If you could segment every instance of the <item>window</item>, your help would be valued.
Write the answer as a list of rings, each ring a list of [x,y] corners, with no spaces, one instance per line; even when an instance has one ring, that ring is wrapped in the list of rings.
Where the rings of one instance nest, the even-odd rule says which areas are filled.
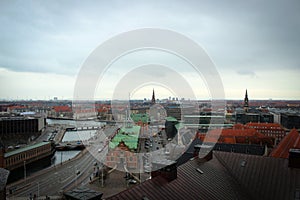
[[[241,167],[245,167],[247,163],[247,161],[246,160],[242,160],[240,163]]]

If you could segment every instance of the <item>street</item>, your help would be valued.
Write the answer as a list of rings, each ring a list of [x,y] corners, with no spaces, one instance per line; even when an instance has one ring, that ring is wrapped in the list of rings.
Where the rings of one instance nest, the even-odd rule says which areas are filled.
[[[90,177],[93,172],[93,167],[94,162],[99,162],[98,160],[105,158],[107,151],[107,146],[99,141],[104,141],[107,135],[101,130],[97,136],[97,138],[93,141],[93,145],[87,146],[85,150],[80,153],[76,158],[66,162],[61,165],[57,165],[53,167],[48,168],[38,172],[29,177],[27,177],[26,182],[24,179],[17,182],[11,184],[7,186],[7,191],[13,194],[8,194],[8,199],[14,199],[14,197],[29,197],[31,193],[33,195],[46,196],[60,196],[62,192],[70,189],[74,187],[88,184]],[[101,147],[102,151],[98,152]]]

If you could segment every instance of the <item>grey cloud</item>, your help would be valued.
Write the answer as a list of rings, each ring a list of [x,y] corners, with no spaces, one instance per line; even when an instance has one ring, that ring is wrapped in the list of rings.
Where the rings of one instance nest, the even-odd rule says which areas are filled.
[[[204,46],[222,68],[232,68],[232,66],[242,66],[250,60],[256,59],[255,67],[257,71],[262,66],[270,68],[283,67],[294,68],[298,67],[297,54],[300,50],[300,41],[298,37],[300,33],[300,3],[296,0],[287,2],[273,1],[266,1],[220,1],[212,3],[207,1],[191,1],[187,2],[177,1],[152,2],[146,1],[135,1],[133,5],[119,1],[113,1],[109,3],[102,1],[90,1],[86,2],[78,1],[34,1],[24,2],[20,1],[0,2],[0,35],[0,62],[2,66],[15,71],[34,71],[64,73],[76,73],[79,67],[91,51],[104,40],[120,32],[135,28],[149,26],[173,29],[189,36]]]
[[[252,77],[257,77],[256,73],[255,72],[248,69],[241,69],[236,72],[240,75],[244,75]]]

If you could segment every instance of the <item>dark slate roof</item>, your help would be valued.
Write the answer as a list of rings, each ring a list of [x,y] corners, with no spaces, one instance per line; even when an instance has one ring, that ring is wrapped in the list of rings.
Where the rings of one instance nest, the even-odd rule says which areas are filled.
[[[78,199],[79,200],[92,200],[101,199],[103,193],[97,192],[93,190],[86,188],[79,187],[69,191],[65,192],[64,195],[67,198],[65,199],[70,199],[74,200]]]
[[[218,151],[224,151],[229,152],[242,153],[256,155],[263,155],[265,152],[265,146],[261,146],[256,144],[236,144],[216,143],[217,144],[210,143],[206,143],[206,145],[211,146],[213,146],[213,150]],[[190,159],[194,157],[194,146],[199,145],[201,146],[204,143],[198,138],[197,138],[193,140],[185,152],[176,160],[177,162],[177,166],[179,166],[185,163]]]
[[[160,199],[166,199],[170,200],[177,199],[206,199],[240,199],[238,200],[247,199],[249,195],[228,172],[227,170],[218,159],[215,157],[208,162],[201,162],[200,159],[194,159],[178,167],[177,174],[177,179],[170,182],[168,182],[163,178],[159,176],[155,177],[150,180],[146,181],[141,184],[106,199],[138,199],[136,200],[147,199],[151,200]],[[199,173],[196,169],[199,168],[204,174]]]
[[[221,151],[231,152],[240,153],[256,155],[264,155],[265,151],[265,146],[263,146],[255,144],[232,144],[220,143],[216,143],[214,147],[214,150]]]
[[[256,199],[295,199],[296,192],[300,192],[300,169],[288,167],[288,159],[268,157],[259,156],[242,154],[222,152],[214,152],[214,156],[221,162],[232,176],[235,179],[240,183],[242,187],[247,189],[252,196]]]
[[[134,187],[106,199],[142,199],[142,198],[151,200],[156,199],[246,199],[296,199],[300,194],[300,168],[288,168],[288,159],[268,157],[244,154],[214,151],[212,160],[204,162],[197,158],[186,163],[178,167],[178,178],[168,183],[164,178],[159,176]],[[203,171],[203,174],[199,173],[196,169]]]
[[[0,168],[0,191],[4,191],[3,190],[5,187],[7,182],[7,178],[8,178],[10,172],[7,170],[3,168]]]

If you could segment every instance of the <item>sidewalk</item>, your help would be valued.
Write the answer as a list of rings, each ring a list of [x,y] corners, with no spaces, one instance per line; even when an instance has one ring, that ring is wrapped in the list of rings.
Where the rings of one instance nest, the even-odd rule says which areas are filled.
[[[10,198],[8,197],[5,199],[10,200],[29,200],[29,197],[12,197]],[[48,200],[59,200],[64,199],[60,196],[48,196]],[[36,200],[46,200],[46,196],[40,196],[36,198],[34,199]]]

